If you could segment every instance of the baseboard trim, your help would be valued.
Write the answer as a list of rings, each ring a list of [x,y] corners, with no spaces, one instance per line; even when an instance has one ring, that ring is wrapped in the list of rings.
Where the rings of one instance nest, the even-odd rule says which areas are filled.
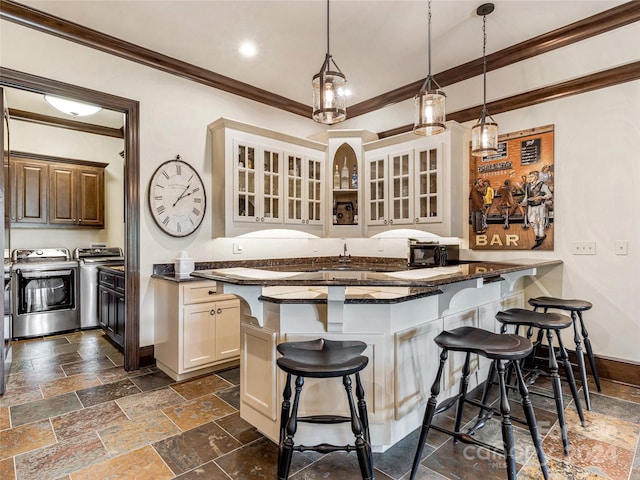
[[[605,379],[630,385],[640,388],[640,364],[636,364],[623,361],[600,357],[595,354],[596,366],[600,379]],[[538,350],[542,356],[547,355],[549,346],[541,345]],[[569,350],[569,358],[572,364],[576,365],[576,360],[575,351]],[[592,375],[586,351],[584,357],[588,375]],[[574,365],[574,373],[578,373],[577,369]]]

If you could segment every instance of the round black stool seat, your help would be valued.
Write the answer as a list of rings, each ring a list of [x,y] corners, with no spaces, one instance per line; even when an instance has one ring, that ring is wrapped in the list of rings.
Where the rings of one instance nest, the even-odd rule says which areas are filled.
[[[334,341],[321,338],[312,341],[289,342],[278,344],[277,349],[281,355],[277,360],[278,367],[286,373],[280,419],[280,432],[277,474],[277,480],[288,480],[293,452],[315,451],[326,454],[336,451],[356,452],[362,480],[373,480],[374,472],[368,417],[365,399],[365,391],[360,378],[360,373],[368,364],[368,357],[361,355],[367,347],[366,343],[357,340],[347,341]],[[321,414],[298,416],[301,394],[306,377],[321,379],[330,379],[341,376],[349,407],[349,415]],[[344,445],[335,445],[327,443],[312,445],[305,445],[293,443],[299,422],[322,425],[349,423],[355,439],[355,443]],[[355,394],[357,402],[353,399],[352,374],[355,378]],[[292,376],[296,377],[294,386],[295,392],[291,402],[292,389]]]
[[[574,299],[564,299],[553,297],[538,297],[529,299],[528,304],[537,308],[550,308],[571,311],[585,311],[592,308],[592,303],[584,300]]]
[[[441,348],[440,361],[425,411],[417,447],[409,480],[415,480],[419,468],[428,434],[431,429],[453,436],[454,441],[477,445],[505,456],[508,480],[516,480],[515,438],[512,426],[512,420],[527,424],[539,461],[543,478],[548,480],[549,476],[534,411],[520,366],[520,361],[532,352],[533,346],[529,339],[513,334],[497,334],[483,329],[466,326],[442,332],[434,338],[434,342]],[[490,372],[497,372],[500,391],[499,414],[502,418],[501,428],[504,450],[479,440],[473,435],[475,431],[483,427],[497,410],[486,402],[489,389],[485,387],[485,393],[481,402],[468,397],[467,393],[471,371],[472,354],[480,355],[492,360]],[[459,393],[438,405],[437,398],[440,392],[442,377],[450,351],[466,353],[459,383]],[[516,372],[517,390],[521,396],[526,422],[512,417],[507,388],[506,373],[506,366]],[[475,424],[465,432],[461,430],[465,404],[471,404],[481,408]],[[434,416],[442,413],[456,405],[455,421],[452,431],[433,423]],[[492,373],[486,383],[491,383]]]
[[[496,318],[498,321],[504,324],[526,326],[530,326],[541,329],[546,329],[559,330],[567,328],[572,325],[573,322],[571,318],[565,315],[554,313],[545,313],[517,308],[513,308],[505,311],[501,311],[497,313]]]
[[[527,339],[518,335],[510,334],[498,334],[482,329],[471,327],[461,327],[450,331],[445,331],[439,334],[434,340],[436,344],[442,348],[453,351],[461,351],[475,353],[490,359],[513,360],[519,360],[529,355],[533,348],[531,342]]]
[[[323,378],[340,377],[353,374],[360,371],[368,365],[368,357],[360,355],[368,346],[362,341],[334,341],[323,339],[319,339],[310,341],[281,343],[277,346],[277,350],[283,355],[277,359],[278,366],[285,372],[298,376],[317,378]]]

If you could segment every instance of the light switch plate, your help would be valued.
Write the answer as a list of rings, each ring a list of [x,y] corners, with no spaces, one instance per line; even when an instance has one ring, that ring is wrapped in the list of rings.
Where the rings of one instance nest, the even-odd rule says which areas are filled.
[[[615,254],[618,255],[628,255],[628,241],[619,240],[615,242]]]
[[[588,241],[582,241],[580,242],[573,242],[572,249],[572,253],[575,255],[596,255],[596,243]]]
[[[244,248],[242,244],[240,243],[234,242],[233,245],[233,254],[241,254],[244,252]]]

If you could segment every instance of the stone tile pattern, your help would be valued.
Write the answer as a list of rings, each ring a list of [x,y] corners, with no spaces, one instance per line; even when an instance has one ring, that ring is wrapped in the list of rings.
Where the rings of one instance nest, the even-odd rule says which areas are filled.
[[[137,479],[142,480],[229,480],[273,479],[276,475],[277,446],[240,418],[238,410],[239,369],[232,369],[176,383],[153,366],[129,373],[122,369],[122,356],[98,329],[14,342],[14,363],[6,393],[0,400],[0,478],[10,480],[64,479],[69,480]],[[586,413],[586,427],[580,426],[575,409],[568,397],[566,414],[571,450],[567,457],[563,453],[553,405],[542,401],[535,403],[550,471],[554,480],[628,479],[640,480],[640,389],[603,380],[603,391],[599,393],[591,384],[592,410]],[[455,445],[447,435],[432,430],[429,434],[417,480],[484,480],[505,478],[504,461],[499,455],[462,444]],[[340,452],[324,455],[308,452],[294,454],[290,480],[350,480],[360,478],[356,455]],[[377,480],[407,480],[418,438],[417,429],[384,453],[373,453]],[[518,480],[540,479],[541,474],[527,431],[513,423],[517,442]],[[499,419],[494,418],[476,435],[485,442],[501,447]],[[454,421],[447,412],[436,419],[436,424],[450,429]],[[512,402],[514,414],[521,414],[520,406]],[[473,416],[465,413],[465,423]]]

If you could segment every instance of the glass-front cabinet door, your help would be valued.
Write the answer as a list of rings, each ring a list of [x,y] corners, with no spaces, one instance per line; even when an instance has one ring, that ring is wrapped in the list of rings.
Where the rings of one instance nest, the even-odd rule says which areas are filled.
[[[367,177],[368,189],[368,225],[400,225],[413,223],[413,201],[412,197],[413,189],[412,177],[413,173],[413,151],[406,151],[400,153],[375,157],[368,161],[368,173]]]
[[[435,147],[420,149],[415,150],[416,160],[415,191],[415,202],[416,214],[415,223],[430,223],[442,221],[442,212],[441,187],[442,177],[441,172],[442,168],[441,164],[442,158],[442,144]]]
[[[368,177],[367,179],[369,196],[368,203],[368,225],[383,225],[388,224],[387,211],[387,184],[386,180],[387,174],[387,156],[372,159],[368,161]]]
[[[238,222],[261,223],[275,223],[280,222],[281,210],[279,199],[280,187],[280,165],[281,153],[267,148],[260,148],[256,145],[246,142],[234,141],[234,148],[236,164],[234,170],[234,196],[236,200],[234,207],[234,220]]]
[[[413,187],[411,180],[413,171],[413,151],[408,151],[390,156],[390,197],[391,201],[389,213],[389,222],[395,225],[413,223],[413,205],[412,201]]]
[[[299,225],[321,224],[323,219],[322,193],[323,189],[323,161],[307,157],[303,155],[292,153],[285,153],[285,162],[287,166],[286,179],[286,192],[285,223]]]
[[[263,206],[263,212],[261,218],[266,223],[280,223],[282,214],[280,201],[281,163],[282,153],[267,148],[263,148],[261,152],[262,162],[262,182],[263,190],[262,194]]]

